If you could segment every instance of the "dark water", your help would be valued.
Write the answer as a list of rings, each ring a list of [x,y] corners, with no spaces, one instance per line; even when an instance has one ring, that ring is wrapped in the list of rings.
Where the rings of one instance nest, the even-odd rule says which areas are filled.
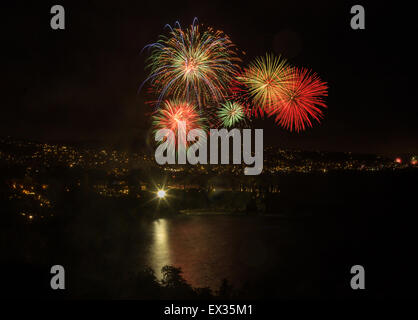
[[[159,219],[153,222],[151,229],[151,242],[146,252],[147,262],[154,270],[160,270],[163,265],[173,265],[182,268],[186,280],[194,286],[218,288],[223,278],[227,278],[236,287],[241,287],[247,282],[257,282],[267,274],[280,272],[285,276],[296,275],[299,269],[301,274],[297,276],[297,287],[304,278],[311,284],[313,280],[312,276],[318,268],[317,264],[318,260],[315,255],[313,235],[306,222],[299,220],[290,220],[277,217],[219,216],[192,216],[169,219]]]
[[[353,292],[350,286],[350,270],[353,265],[360,264],[367,270],[368,295],[379,296],[406,294],[404,278],[408,281],[413,280],[407,273],[411,271],[413,258],[408,252],[407,247],[411,245],[400,233],[398,224],[391,221],[373,219],[369,220],[359,217],[353,219],[304,217],[298,218],[233,216],[221,215],[217,216],[190,216],[168,219],[160,219],[152,222],[149,246],[146,250],[146,263],[156,270],[167,264],[182,268],[186,280],[195,287],[210,287],[217,290],[223,278],[227,278],[235,287],[239,288],[249,284],[263,288],[273,287],[278,296],[344,296]],[[388,277],[388,272],[398,273],[397,277]],[[391,239],[390,234],[397,236]],[[403,292],[396,292],[397,288]]]
[[[147,293],[152,286],[132,278],[147,265],[155,270],[157,276],[161,277],[159,270],[166,265],[180,267],[187,282],[194,287],[209,287],[216,292],[224,278],[236,288],[237,297],[276,298],[311,297],[339,298],[364,296],[377,297],[412,297],[417,283],[416,243],[417,238],[416,227],[409,215],[383,214],[378,211],[374,214],[345,212],[340,209],[334,214],[314,214],[296,217],[212,215],[200,216],[182,216],[153,220],[123,220],[111,215],[109,220],[105,215],[103,221],[98,221],[96,214],[91,221],[86,215],[65,232],[60,232],[62,238],[54,234],[41,237],[49,228],[41,233],[28,227],[22,237],[29,240],[13,245],[19,241],[8,241],[8,252],[16,254],[21,247],[30,249],[24,251],[27,263],[17,269],[13,263],[5,265],[2,284],[20,297],[20,286],[15,286],[15,279],[20,279],[22,272],[28,276],[20,282],[32,281],[33,294],[38,294],[39,288],[45,287],[45,294],[49,293],[50,266],[59,261],[69,274],[68,293],[70,297],[102,297],[123,298]],[[352,290],[350,286],[351,275],[350,270],[353,265],[362,265],[366,272],[366,290],[361,292]],[[57,246],[41,246],[50,237]]]

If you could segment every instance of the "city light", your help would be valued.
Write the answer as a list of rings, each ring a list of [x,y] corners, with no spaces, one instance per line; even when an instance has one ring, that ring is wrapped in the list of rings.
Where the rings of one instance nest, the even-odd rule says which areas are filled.
[[[165,198],[166,194],[166,191],[161,189],[162,190],[158,190],[157,194],[158,198],[162,199]]]

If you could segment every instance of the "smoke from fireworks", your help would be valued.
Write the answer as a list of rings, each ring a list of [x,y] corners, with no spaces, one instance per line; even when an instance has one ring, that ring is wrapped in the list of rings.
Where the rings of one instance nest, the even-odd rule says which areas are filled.
[[[291,68],[290,77],[281,93],[280,104],[269,111],[269,115],[276,115],[276,122],[286,129],[292,131],[294,130],[298,132],[307,128],[305,127],[312,127],[312,123],[311,118],[319,122],[323,116],[322,111],[320,107],[326,108],[323,98],[327,95],[327,84],[320,79],[315,73],[312,73],[306,69]]]
[[[190,27],[183,30],[177,21],[175,29],[168,26],[171,30],[168,36],[161,36],[159,41],[146,47],[152,48],[149,67],[151,72],[147,80],[151,82],[154,91],[159,93],[158,104],[166,97],[188,101],[202,108],[211,105],[219,105],[228,93],[230,81],[238,69],[237,62],[241,60],[237,57],[235,47],[227,35],[220,31],[215,31],[210,28],[200,31],[201,27],[197,24],[195,19]]]

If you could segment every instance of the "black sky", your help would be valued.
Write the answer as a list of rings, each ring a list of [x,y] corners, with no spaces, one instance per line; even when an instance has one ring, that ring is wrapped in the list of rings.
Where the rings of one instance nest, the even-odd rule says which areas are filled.
[[[2,82],[1,134],[44,141],[93,141],[114,146],[144,145],[149,135],[150,122],[147,113],[151,107],[144,105],[143,93],[136,93],[146,74],[144,70],[146,55],[139,52],[145,45],[155,41],[164,30],[164,25],[179,20],[183,26],[189,25],[195,16],[203,23],[225,31],[239,48],[245,51],[244,62],[267,52],[282,54],[294,65],[311,68],[329,83],[328,109],[322,124],[301,134],[289,133],[275,126],[272,120],[257,121],[257,127],[263,128],[266,144],[287,148],[365,152],[391,154],[410,152],[418,153],[417,107],[412,95],[416,92],[412,82],[416,56],[415,41],[415,16],[409,2],[388,4],[363,1],[226,1],[119,1],[22,1],[15,4],[1,4]],[[62,4],[66,11],[66,30],[55,31],[50,28],[50,7],[55,4]],[[350,26],[350,7],[355,4],[363,4],[366,12],[366,30],[352,30]]]

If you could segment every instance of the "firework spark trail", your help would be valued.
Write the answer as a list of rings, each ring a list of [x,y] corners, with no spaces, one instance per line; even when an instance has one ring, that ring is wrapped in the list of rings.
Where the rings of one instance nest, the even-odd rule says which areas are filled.
[[[239,69],[237,64],[240,60],[237,56],[235,46],[228,37],[221,31],[214,31],[211,27],[200,32],[196,17],[189,28],[183,30],[177,21],[174,27],[169,26],[170,32],[168,36],[161,36],[159,41],[145,47],[152,50],[149,62],[150,74],[143,84],[149,81],[155,92],[159,93],[157,107],[164,98],[168,97],[188,101],[202,108],[211,105],[219,105],[225,98],[229,92],[231,79],[236,75]]]
[[[325,108],[327,107],[324,101],[324,97],[328,95],[328,85],[320,79],[316,73],[312,73],[307,69],[292,68],[290,74],[290,81],[287,82],[285,88],[282,92],[280,105],[269,110],[269,115],[276,116],[275,121],[284,128],[290,131],[299,131],[304,130],[308,127],[312,127],[312,123],[311,118],[319,123],[324,115],[320,107]]]
[[[205,121],[206,119],[203,117],[201,115],[194,105],[187,102],[174,100],[166,100],[161,108],[158,109],[153,116],[153,125],[155,134],[159,129],[169,129],[173,131],[176,136],[176,144],[179,126],[179,122],[185,122],[185,127],[186,133],[194,129],[199,129],[206,130]]]
[[[238,88],[238,95],[242,94],[242,100],[246,101],[246,105],[251,105],[251,113],[255,115],[259,114],[262,115],[272,109],[276,109],[280,104],[284,88],[290,80],[289,67],[287,61],[283,58],[267,54],[265,57],[260,57],[251,63],[248,68],[245,68],[241,75],[237,79],[236,83],[239,83],[234,87]]]
[[[236,102],[228,101],[227,101],[218,109],[217,114],[220,121],[223,126],[227,128],[235,126],[241,122],[245,120],[246,116],[245,114],[244,107],[240,104]]]
[[[158,94],[156,100],[148,102],[156,107],[153,118],[153,125],[156,130],[165,127],[177,132],[177,122],[179,117],[188,121],[188,130],[209,125],[215,127],[221,126],[230,127],[238,126],[253,116],[274,116],[277,124],[285,129],[298,132],[313,126],[314,121],[320,122],[323,116],[322,108],[326,108],[324,98],[328,93],[327,83],[322,81],[318,76],[307,69],[300,69],[290,66],[284,58],[270,54],[257,58],[242,70],[238,64],[239,60],[236,47],[222,31],[200,27],[196,17],[190,27],[183,29],[177,20],[173,26],[166,25],[170,34],[161,36],[158,41],[143,48],[151,51],[148,67],[151,73],[142,84],[151,83],[150,92]]]

